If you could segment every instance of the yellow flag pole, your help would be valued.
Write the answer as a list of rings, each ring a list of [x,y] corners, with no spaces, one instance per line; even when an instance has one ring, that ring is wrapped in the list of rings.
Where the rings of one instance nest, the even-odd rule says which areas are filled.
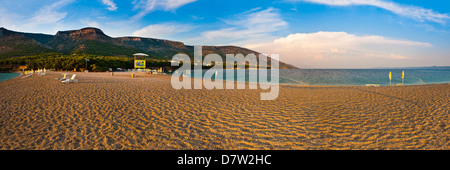
[[[404,85],[404,71],[402,71],[402,85]]]
[[[390,70],[389,74],[390,86],[391,86],[392,72]]]

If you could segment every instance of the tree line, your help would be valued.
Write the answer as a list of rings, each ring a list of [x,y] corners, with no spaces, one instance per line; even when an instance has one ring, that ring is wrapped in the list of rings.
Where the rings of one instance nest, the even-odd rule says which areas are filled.
[[[87,70],[92,71],[99,72],[108,71],[110,68],[114,70],[118,68],[127,69],[134,69],[134,57],[126,57],[104,56],[98,55],[82,54],[66,55],[58,53],[46,53],[44,54],[9,58],[0,60],[0,68],[4,69],[7,68],[14,70],[16,70],[21,66],[27,66],[27,69],[33,69],[33,70],[46,68],[47,69],[54,69],[58,71],[72,70],[76,69],[76,71],[84,71],[87,63]],[[156,67],[170,67],[171,64],[170,61],[153,59],[149,58],[151,59],[146,59],[147,68]],[[87,58],[89,61],[85,62]]]

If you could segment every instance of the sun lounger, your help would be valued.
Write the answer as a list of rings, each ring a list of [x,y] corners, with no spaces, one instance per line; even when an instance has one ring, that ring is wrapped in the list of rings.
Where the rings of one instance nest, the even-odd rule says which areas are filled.
[[[375,87],[379,87],[381,85],[377,84],[366,84],[366,87],[371,87],[369,86]]]
[[[28,74],[24,76],[21,78],[26,78],[32,76],[32,74]]]
[[[73,74],[71,78],[69,79],[67,79],[60,82],[67,83],[71,83],[72,82],[77,83],[78,81],[78,79],[75,79],[76,75],[77,74]]]
[[[59,81],[61,81],[69,79],[67,76],[67,72],[66,74],[65,72],[63,78],[54,78],[57,79]]]

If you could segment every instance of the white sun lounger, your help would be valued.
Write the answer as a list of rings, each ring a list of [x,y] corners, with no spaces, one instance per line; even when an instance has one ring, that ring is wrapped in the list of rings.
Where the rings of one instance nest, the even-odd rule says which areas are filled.
[[[374,87],[379,87],[381,85],[377,84],[366,84],[367,87],[373,86]]]
[[[63,78],[54,78],[57,79],[59,81],[61,81],[69,79],[67,76],[67,72],[66,74],[65,72]]]
[[[32,74],[28,74],[22,77],[20,78],[26,78],[32,76]]]
[[[78,81],[78,79],[75,79],[76,75],[77,74],[73,74],[71,78],[69,79],[67,79],[60,82],[67,83],[73,82],[77,83]]]

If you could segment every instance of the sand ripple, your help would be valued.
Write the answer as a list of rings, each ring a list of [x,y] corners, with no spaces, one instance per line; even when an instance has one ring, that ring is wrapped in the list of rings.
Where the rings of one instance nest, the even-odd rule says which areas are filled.
[[[0,149],[450,149],[450,131],[449,110],[450,84],[400,87],[314,87],[282,86],[277,101],[259,101],[260,90],[174,90],[170,84],[170,77],[159,75],[131,79],[129,75],[117,73],[112,77],[106,73],[78,73],[79,84],[63,84],[53,79],[62,75],[50,72],[47,76],[22,79],[18,78],[0,83]]]

